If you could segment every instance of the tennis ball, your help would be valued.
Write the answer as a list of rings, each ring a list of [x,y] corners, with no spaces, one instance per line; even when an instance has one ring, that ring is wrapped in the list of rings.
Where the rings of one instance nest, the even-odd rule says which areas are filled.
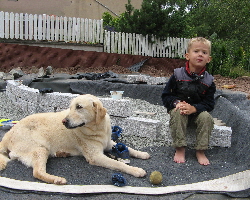
[[[157,171],[153,171],[150,175],[149,179],[150,177],[150,182],[155,185],[157,185],[161,183],[163,178],[161,172]]]

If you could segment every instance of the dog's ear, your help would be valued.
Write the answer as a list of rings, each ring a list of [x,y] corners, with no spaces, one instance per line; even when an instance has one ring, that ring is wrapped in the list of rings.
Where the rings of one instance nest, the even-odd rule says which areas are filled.
[[[93,102],[94,107],[96,112],[96,122],[98,125],[105,116],[107,112],[107,109],[102,106],[99,102]]]

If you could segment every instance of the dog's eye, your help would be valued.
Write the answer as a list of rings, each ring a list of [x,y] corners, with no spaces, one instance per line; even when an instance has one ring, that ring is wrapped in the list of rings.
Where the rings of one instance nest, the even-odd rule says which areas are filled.
[[[82,106],[78,104],[77,106],[76,104],[76,109],[82,109],[83,107]]]

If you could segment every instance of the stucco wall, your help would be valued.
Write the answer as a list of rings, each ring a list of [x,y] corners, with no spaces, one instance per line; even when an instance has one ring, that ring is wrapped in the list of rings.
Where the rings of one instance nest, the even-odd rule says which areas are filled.
[[[74,17],[78,17],[92,19],[101,19],[103,12],[109,12],[113,15],[113,13],[120,14],[125,11],[125,6],[128,2],[128,0],[97,0],[99,1],[93,0],[31,0],[0,0],[0,11],[19,13],[38,14],[44,14],[61,16]],[[131,0],[131,4],[136,8],[139,9],[143,0]]]

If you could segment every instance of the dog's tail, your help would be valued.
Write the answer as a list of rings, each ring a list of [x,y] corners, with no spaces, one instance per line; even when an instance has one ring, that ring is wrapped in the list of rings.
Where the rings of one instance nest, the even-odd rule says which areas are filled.
[[[6,168],[7,164],[10,160],[8,156],[8,152],[9,153],[7,148],[3,141],[1,142],[0,143],[0,170],[2,170]]]

